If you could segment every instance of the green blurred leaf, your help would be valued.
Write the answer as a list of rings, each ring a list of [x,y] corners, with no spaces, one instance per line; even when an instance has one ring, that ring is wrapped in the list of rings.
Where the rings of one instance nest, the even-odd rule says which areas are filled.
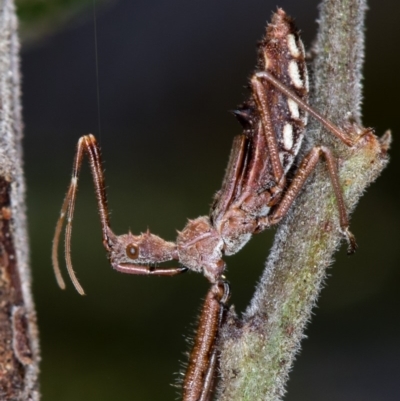
[[[22,42],[29,43],[37,41],[50,34],[65,27],[74,18],[84,13],[90,14],[90,9],[93,9],[94,4],[94,0],[16,0],[17,9],[17,13],[20,23],[20,31]],[[95,0],[96,7],[104,4],[107,0]]]

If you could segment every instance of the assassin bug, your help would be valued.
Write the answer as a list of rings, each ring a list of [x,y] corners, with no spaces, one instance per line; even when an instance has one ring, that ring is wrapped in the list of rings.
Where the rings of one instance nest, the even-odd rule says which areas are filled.
[[[341,229],[349,244],[350,254],[356,249],[355,239],[349,230],[347,214],[334,157],[329,149],[323,146],[315,146],[295,168],[294,161],[299,152],[309,113],[347,146],[354,146],[358,134],[341,130],[307,105],[308,89],[308,78],[303,44],[292,20],[282,9],[278,9],[267,28],[265,38],[260,42],[257,68],[250,80],[251,97],[233,112],[243,127],[243,133],[235,137],[228,165],[221,189],[215,196],[209,216],[202,216],[190,221],[178,235],[176,242],[168,242],[151,233],[115,235],[110,227],[106,193],[99,146],[93,135],[85,135],[78,140],[71,182],[61,210],[54,237],[52,255],[56,278],[61,288],[65,288],[58,263],[57,252],[61,231],[66,217],[65,242],[65,254],[68,273],[75,287],[80,294],[84,293],[73,271],[70,252],[72,224],[77,188],[78,177],[84,154],[88,156],[95,187],[102,229],[103,243],[113,268],[123,273],[143,275],[173,276],[191,270],[203,273],[211,284],[200,317],[200,322],[183,385],[183,401],[209,400],[212,392],[217,361],[217,344],[219,331],[224,319],[229,293],[229,287],[223,274],[226,266],[222,256],[236,254],[250,239],[252,235],[278,223],[286,214],[321,157],[325,159],[337,202]],[[159,268],[158,264],[170,260],[177,260],[183,266],[177,267]],[[288,174],[293,177],[289,183]]]

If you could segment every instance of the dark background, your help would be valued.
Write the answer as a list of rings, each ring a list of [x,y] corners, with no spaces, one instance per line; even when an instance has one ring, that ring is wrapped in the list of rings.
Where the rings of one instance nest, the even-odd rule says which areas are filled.
[[[316,31],[317,1],[228,0],[192,2],[180,0],[121,0],[98,10],[97,24],[101,115],[101,135],[98,129],[93,18],[90,9],[59,32],[23,50],[22,60],[28,212],[32,250],[33,288],[37,306],[43,358],[41,366],[43,401],[116,400],[176,400],[176,389],[172,386],[187,348],[185,338],[191,331],[199,307],[208,287],[206,279],[194,273],[175,278],[151,278],[123,275],[111,270],[103,248],[92,183],[87,167],[83,168],[73,233],[73,264],[88,296],[80,297],[69,282],[65,293],[58,289],[52,272],[50,253],[53,231],[69,180],[75,147],[78,137],[91,131],[99,136],[103,152],[113,228],[117,234],[131,230],[136,234],[147,229],[172,241],[188,219],[207,214],[213,193],[220,187],[233,136],[240,133],[240,127],[228,112],[246,97],[244,85],[255,64],[255,44],[263,34],[265,24],[277,4],[295,18],[308,48]],[[400,399],[400,335],[399,312],[400,259],[399,156],[397,135],[400,130],[398,118],[399,94],[399,4],[389,0],[373,0],[368,11],[363,113],[365,126],[374,126],[380,135],[389,127],[395,133],[390,165],[361,201],[352,219],[351,227],[359,242],[359,252],[347,259],[344,246],[339,252],[324,289],[291,375],[286,400],[390,401]],[[274,229],[255,237],[243,251],[227,260],[233,293],[232,301],[241,312],[248,303],[271,244]]]

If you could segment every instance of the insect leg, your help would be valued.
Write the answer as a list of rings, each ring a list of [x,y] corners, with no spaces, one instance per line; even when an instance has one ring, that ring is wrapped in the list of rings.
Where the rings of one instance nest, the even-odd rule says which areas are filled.
[[[191,353],[183,385],[183,401],[209,401],[214,387],[215,372],[217,364],[217,352],[216,343],[218,339],[218,333],[224,319],[226,310],[226,303],[230,294],[228,282],[222,281],[213,285],[207,295],[203,307],[193,349]]]
[[[343,197],[343,193],[340,185],[338,172],[335,159],[330,150],[324,146],[320,146],[312,149],[303,160],[286,192],[283,196],[280,202],[269,218],[269,224],[276,224],[286,215],[293,202],[298,195],[308,177],[314,169],[322,154],[323,155],[327,163],[328,170],[338,205],[340,224],[342,230],[349,244],[348,253],[351,254],[356,250],[357,246],[354,236],[349,230],[349,225],[345,203]]]
[[[307,112],[320,122],[324,126],[334,135],[338,138],[344,143],[349,146],[353,146],[355,144],[355,140],[351,138],[348,134],[344,132],[338,127],[331,122],[316,111],[277,79],[270,73],[267,71],[263,71],[261,72],[257,72],[254,77],[261,80],[266,80],[271,83],[289,98],[295,101],[303,110]],[[364,133],[360,134],[363,135]]]
[[[184,267],[175,267],[159,268],[155,268],[150,266],[134,265],[125,265],[121,264],[114,267],[114,269],[120,272],[129,274],[140,275],[144,275],[167,276],[174,276],[188,271],[188,268]]]
[[[255,101],[258,107],[264,132],[266,139],[274,177],[277,184],[283,187],[285,178],[282,163],[279,157],[279,148],[275,131],[271,119],[269,107],[265,93],[265,89],[256,74],[251,79],[251,84],[253,91]]]
[[[94,136],[90,134],[80,138],[78,142],[73,167],[71,182],[63,203],[60,215],[56,227],[52,249],[52,258],[53,266],[58,284],[61,288],[65,289],[65,283],[61,275],[58,259],[58,247],[62,226],[67,216],[67,221],[65,231],[65,253],[66,263],[69,275],[77,291],[82,295],[85,294],[77,279],[72,267],[71,254],[71,243],[72,223],[77,191],[78,177],[83,158],[85,151],[88,156],[91,170],[95,186],[96,195],[102,228],[104,246],[108,249],[109,236],[111,232],[109,225],[109,217],[105,187],[105,183],[101,163],[100,149]]]

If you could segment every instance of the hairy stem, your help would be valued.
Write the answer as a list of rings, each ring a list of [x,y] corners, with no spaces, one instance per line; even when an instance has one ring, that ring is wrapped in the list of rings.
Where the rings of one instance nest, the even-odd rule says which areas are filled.
[[[217,396],[220,401],[268,400],[282,400],[288,375],[300,346],[306,324],[309,320],[328,267],[332,262],[332,257],[344,235],[340,232],[338,210],[325,164],[321,163],[316,171],[308,181],[306,187],[277,231],[275,241],[262,276],[250,305],[239,323],[232,314],[231,322],[224,327],[221,342],[221,382]],[[313,49],[311,103],[336,124],[344,126],[354,122],[360,124],[361,90],[361,70],[364,54],[364,18],[366,7],[366,0],[323,0],[320,6],[319,30]],[[330,135],[317,123],[310,121],[307,136],[310,140],[304,145],[303,153],[316,144],[328,145],[338,160],[340,179],[348,212],[352,211],[365,189],[380,173],[387,163],[386,154],[390,140],[389,132],[380,140],[370,132],[363,136],[354,148],[348,148]]]
[[[38,372],[39,352],[35,310],[32,299],[30,285],[29,256],[26,225],[25,202],[25,187],[22,166],[22,152],[21,148],[22,130],[20,95],[19,49],[14,0],[0,0],[0,163],[0,357],[0,400],[31,401],[39,400],[38,385]]]

